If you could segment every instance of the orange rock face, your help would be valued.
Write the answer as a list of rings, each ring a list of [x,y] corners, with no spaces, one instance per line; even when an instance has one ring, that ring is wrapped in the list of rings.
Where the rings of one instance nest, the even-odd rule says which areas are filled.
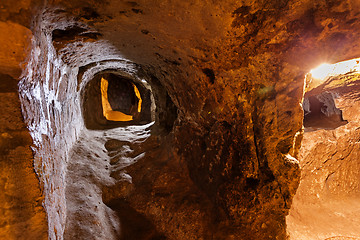
[[[21,11],[24,16],[30,5],[30,1],[1,1],[0,6],[0,113],[0,151],[1,155],[0,160],[0,172],[1,176],[0,185],[0,239],[7,239],[11,240],[20,239],[47,239],[48,233],[46,214],[42,206],[43,197],[39,182],[34,170],[33,161],[33,153],[30,147],[33,143],[22,117],[17,85],[19,76],[21,72],[21,66],[27,55],[27,51],[32,35],[28,26],[24,26],[25,19],[30,23],[30,17],[23,16],[19,18],[15,16]]]
[[[355,73],[331,78],[323,84],[307,93],[305,96],[325,92],[334,96],[336,106],[342,111],[342,115],[346,122],[339,125],[331,125],[327,124],[317,128],[305,128],[305,131],[299,156],[300,165],[302,170],[300,185],[294,199],[290,214],[287,218],[288,229],[290,233],[291,239],[334,239],[342,239],[339,237],[346,237],[356,239],[360,238],[358,215],[358,199],[360,187],[358,158],[360,149],[358,145],[359,135],[359,116],[356,110],[358,106],[359,75]],[[338,123],[337,119],[330,118],[333,123]]]

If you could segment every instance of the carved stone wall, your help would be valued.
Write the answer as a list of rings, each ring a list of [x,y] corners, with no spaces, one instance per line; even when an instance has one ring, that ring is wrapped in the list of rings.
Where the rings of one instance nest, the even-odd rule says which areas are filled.
[[[299,183],[300,171],[297,160],[302,134],[303,111],[301,107],[305,73],[323,61],[334,62],[360,56],[358,10],[360,5],[354,1],[297,1],[201,1],[141,1],[48,0],[42,8],[36,5],[36,1],[24,1],[23,6],[3,4],[9,11],[2,11],[1,19],[20,23],[27,26],[24,21],[34,19],[32,28],[33,40],[20,87],[24,117],[35,144],[35,167],[44,188],[44,204],[48,217],[50,239],[92,238],[97,239],[133,238],[204,239],[286,239],[286,216]],[[144,80],[151,91],[156,109],[154,113],[154,123],[147,125],[123,125],[115,131],[112,124],[98,131],[85,129],[82,92],[95,75],[102,71],[118,71],[139,84]],[[94,234],[91,228],[100,230]],[[37,12],[31,12],[33,6]]]

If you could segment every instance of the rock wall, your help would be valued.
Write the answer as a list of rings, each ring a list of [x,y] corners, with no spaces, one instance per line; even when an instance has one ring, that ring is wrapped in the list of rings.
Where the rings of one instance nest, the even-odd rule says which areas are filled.
[[[46,214],[42,206],[43,197],[39,182],[33,167],[33,154],[30,147],[33,143],[30,135],[23,121],[17,86],[21,72],[21,65],[27,54],[26,50],[29,46],[32,34],[29,28],[30,19],[23,15],[30,14],[30,1],[27,3],[22,3],[10,1],[1,1],[0,6],[0,117],[0,173],[1,177],[0,184],[0,239],[7,239],[11,240],[24,239],[47,239],[47,223]]]
[[[157,87],[164,86],[180,112],[176,129],[168,136],[164,133],[154,134],[154,140],[167,148],[147,151],[148,158],[142,158],[144,163],[151,161],[153,152],[175,156],[167,160],[165,156],[158,161],[169,161],[170,166],[154,170],[158,176],[151,181],[164,177],[177,179],[178,184],[163,189],[172,198],[189,199],[182,203],[159,196],[153,187],[134,189],[128,196],[131,200],[126,204],[155,223],[155,229],[170,238],[187,237],[195,239],[212,236],[224,238],[237,238],[252,232],[252,237],[285,238],[285,223],[283,217],[291,203],[291,197],[297,185],[297,166],[288,153],[293,147],[293,137],[301,127],[299,117],[295,129],[292,121],[281,126],[288,134],[276,139],[276,144],[265,136],[276,134],[277,130],[267,115],[270,108],[276,109],[276,92],[284,87],[274,84],[272,72],[260,82],[243,80],[257,72],[254,67],[245,67],[235,73],[236,79],[243,79],[239,82],[229,82],[223,79],[216,83],[214,70],[203,67],[199,69],[190,66],[190,62],[181,63],[164,57],[173,46],[169,45],[165,52],[156,54],[148,59],[136,59],[143,74],[151,79],[151,83],[159,82]],[[79,208],[86,206],[92,200],[79,197],[79,188],[70,189],[81,184],[68,179],[80,174],[72,166],[80,163],[78,159],[82,151],[74,153],[80,136],[85,135],[81,107],[81,91],[94,74],[106,68],[116,68],[134,75],[134,68],[123,66],[126,62],[117,50],[99,37],[109,33],[103,29],[102,21],[98,20],[98,31],[86,23],[99,15],[83,16],[89,9],[81,8],[80,16],[72,16],[68,10],[46,8],[35,23],[32,51],[20,87],[24,114],[36,146],[35,168],[44,184],[45,208],[48,214],[50,239],[72,238],[92,235],[89,231],[74,227],[78,224],[87,226],[88,213],[78,215]],[[298,105],[302,92],[302,81],[290,89],[297,94],[293,96],[280,95],[284,102],[296,105],[297,116],[302,112]],[[100,199],[98,181],[85,182],[82,189],[94,189]],[[114,210],[118,207],[111,204],[123,198],[109,191],[111,198],[106,201]],[[168,212],[160,209],[173,209],[174,220],[168,220],[171,225],[179,226],[174,229],[162,221],[170,217]],[[132,179],[144,175],[146,170],[137,170],[142,164],[135,164]],[[156,119],[160,120],[168,105],[157,101],[160,105]],[[191,202],[193,197],[206,199],[204,206]],[[188,168],[180,177],[174,169],[182,169],[181,164]],[[94,222],[105,223],[100,213],[94,216]],[[266,57],[260,56],[268,67],[275,68]],[[188,80],[199,76],[202,81],[189,84]],[[199,213],[190,217],[192,224],[183,218],[193,212]],[[163,204],[154,214],[153,209],[159,201]],[[205,98],[201,97],[207,88],[212,93]],[[220,96],[218,92],[223,87],[227,94]],[[268,123],[266,130],[260,125],[259,121]],[[161,142],[170,140],[175,145],[165,145]],[[116,235],[101,233],[97,238]],[[154,198],[144,198],[144,194],[154,194]],[[208,232],[208,225],[214,226],[214,232]],[[185,184],[188,190],[177,193]],[[99,201],[100,209],[109,209]],[[185,45],[185,51],[193,51],[190,46]],[[122,60],[122,64],[115,64],[115,59]],[[193,195],[197,188],[201,193]],[[189,227],[196,222],[197,228]],[[163,44],[172,44],[169,39]],[[161,180],[161,184],[167,184],[166,180]],[[270,150],[274,155],[265,153]],[[173,81],[180,78],[185,81]],[[119,222],[126,221],[127,216]],[[154,64],[148,64],[154,59]]]
[[[228,0],[218,3],[211,1],[135,1],[49,0],[35,18],[33,47],[20,87],[24,115],[37,148],[35,166],[44,186],[44,205],[48,214],[50,239],[92,238],[97,239],[131,238],[206,239],[286,239],[286,217],[299,182],[300,174],[297,159],[302,133],[303,112],[300,105],[303,95],[305,73],[323,61],[333,62],[360,55],[359,38],[358,3],[353,1],[239,1]],[[139,82],[143,79],[150,85],[156,107],[154,124],[145,129],[129,126],[116,133],[109,128],[93,132],[84,127],[81,92],[96,74],[104,70],[118,71]],[[107,229],[96,234],[91,232],[91,223],[95,229]]]
[[[82,100],[81,95],[83,89],[96,73],[105,69],[120,69],[124,72],[131,73],[135,71],[134,66],[129,62],[125,61],[113,47],[103,41],[93,42],[97,37],[88,26],[76,22],[66,14],[57,14],[55,9],[44,9],[39,15],[34,25],[34,36],[31,51],[23,77],[19,85],[24,117],[35,145],[35,157],[34,166],[44,188],[44,207],[47,213],[49,225],[49,239],[63,239],[66,222],[68,226],[73,216],[66,216],[69,211],[73,214],[80,209],[71,210],[75,201],[72,195],[80,193],[73,191],[70,179],[74,176],[68,173],[74,161],[81,156],[73,157],[73,151],[74,145],[84,130],[84,121],[81,104]],[[97,237],[105,240],[106,231]],[[84,35],[77,35],[86,31]],[[88,192],[91,188],[86,188]],[[75,172],[74,175],[80,174]]]
[[[299,156],[300,165],[302,170],[300,185],[294,198],[293,205],[287,220],[289,233],[292,239],[341,239],[341,237],[352,239],[360,239],[358,218],[359,180],[359,117],[357,111],[359,104],[358,93],[360,89],[358,73],[349,74],[333,77],[317,88],[312,90],[305,95],[313,96],[322,92],[336,96],[335,100],[336,106],[342,111],[343,117],[348,123],[337,124],[339,119],[330,119],[336,125],[326,125],[323,129],[306,127]]]
[[[5,74],[0,73],[0,80],[7,83],[8,87],[1,88],[0,95],[1,120],[0,135],[0,150],[1,154],[0,161],[0,170],[1,178],[0,182],[1,190],[0,196],[1,200],[0,209],[0,239],[7,239],[11,240],[20,239],[47,239],[47,222],[45,213],[42,207],[42,190],[39,185],[38,179],[35,174],[33,167],[33,155],[31,150],[32,140],[22,118],[19,97],[16,89],[17,79]]]
[[[67,155],[70,147],[76,140],[82,124],[79,105],[75,103],[79,100],[74,89],[76,89],[76,73],[59,59],[52,44],[51,28],[43,29],[43,22],[36,22],[35,27],[32,48],[23,77],[19,84],[23,114],[33,139],[35,146],[35,156],[34,167],[39,177],[44,189],[44,207],[47,213],[49,234],[49,239],[62,239],[66,217],[65,182]]]

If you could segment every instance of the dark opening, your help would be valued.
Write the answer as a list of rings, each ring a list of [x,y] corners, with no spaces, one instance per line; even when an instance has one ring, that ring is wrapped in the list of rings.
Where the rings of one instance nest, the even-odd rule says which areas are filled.
[[[131,113],[137,110],[137,105],[139,101],[138,100],[135,94],[134,89],[132,84],[129,80],[122,78],[120,78],[113,74],[109,74],[106,79],[107,79],[108,83],[108,99],[112,109],[116,111],[120,111],[126,114],[131,115]]]
[[[336,107],[334,99],[334,94],[327,92],[323,92],[319,94],[312,95],[312,91],[306,93],[303,102],[304,116],[304,126],[306,130],[329,129],[334,129],[340,126],[344,125],[348,123],[348,121],[344,120],[342,116],[342,111]]]
[[[211,84],[214,84],[215,82],[215,75],[213,70],[208,68],[204,68],[206,69],[202,69],[203,73],[207,76]]]

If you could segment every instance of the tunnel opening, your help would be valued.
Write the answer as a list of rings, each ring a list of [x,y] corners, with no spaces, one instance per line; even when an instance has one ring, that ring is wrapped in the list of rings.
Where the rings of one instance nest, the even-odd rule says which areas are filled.
[[[125,79],[116,79],[112,78],[106,79],[103,76],[101,79],[101,88],[102,102],[103,114],[106,119],[110,121],[130,121],[135,119],[141,111],[142,100],[138,89],[135,84],[123,80]]]
[[[360,149],[358,145],[360,121],[358,112],[360,96],[360,84],[359,59],[352,59],[347,61],[331,64],[324,64],[310,71],[305,77],[305,91],[302,105],[304,112],[304,131],[298,158],[301,171],[300,183],[294,198],[287,220],[287,228],[291,239],[358,239],[360,235],[358,228],[360,222],[353,219],[358,219],[358,213],[354,213],[359,207],[360,179],[359,175],[360,167],[358,160],[358,153]]]
[[[348,121],[343,119],[342,110],[336,107],[335,101],[336,95],[332,93],[326,91],[319,94],[313,94],[309,92],[305,94],[303,102],[304,118],[303,124],[306,131],[310,131],[320,129],[334,129],[338,127],[348,123]]]
[[[352,79],[356,78],[356,75],[359,70],[359,59],[353,59],[333,64],[323,64],[312,70],[305,76],[305,92],[302,105],[304,112],[304,119],[303,124],[306,132],[321,129],[334,129],[349,123],[343,116],[343,110],[342,110],[336,106],[337,100],[344,91],[344,84]]]
[[[155,112],[151,88],[135,78],[133,79],[124,76],[118,72],[110,70],[106,70],[95,75],[93,79],[88,82],[82,93],[83,116],[85,125],[88,129],[98,130],[133,125],[142,125],[150,123],[154,120],[154,112]]]

